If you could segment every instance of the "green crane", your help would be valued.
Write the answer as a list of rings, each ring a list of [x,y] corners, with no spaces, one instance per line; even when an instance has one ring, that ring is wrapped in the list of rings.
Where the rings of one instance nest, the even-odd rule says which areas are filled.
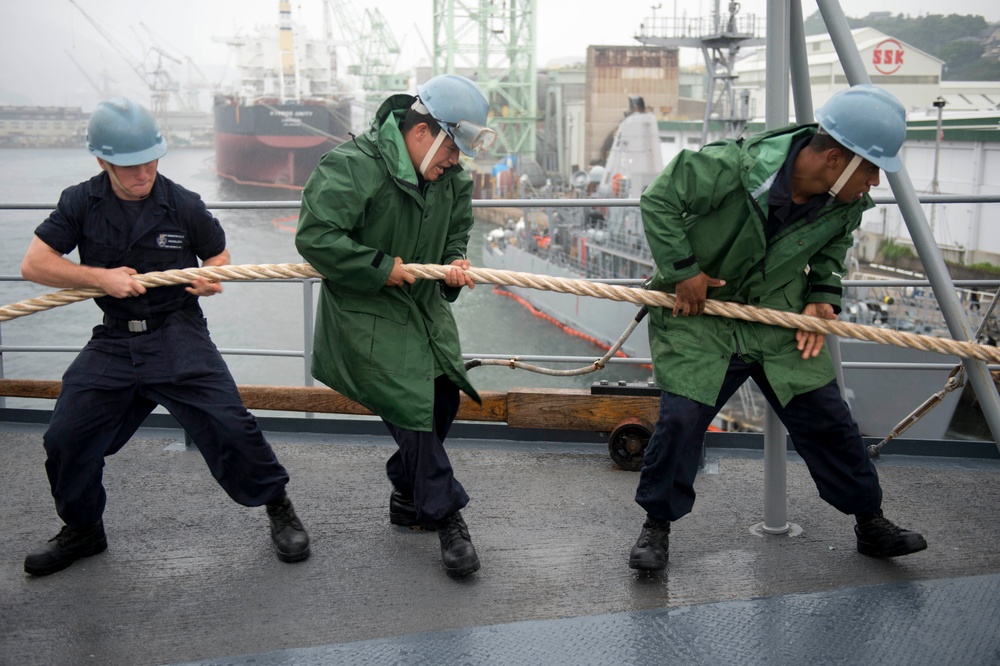
[[[388,94],[408,91],[409,86],[409,76],[398,71],[397,64],[401,49],[385,17],[378,8],[365,8],[362,13],[357,12],[351,0],[325,0],[323,9],[333,15],[328,20],[335,17],[341,39],[349,54],[351,63],[347,68],[347,73],[359,80],[364,97],[364,117],[368,118]]]
[[[536,53],[537,21],[536,0],[483,0],[464,2],[457,0],[433,0],[433,74],[459,74],[473,78],[483,90],[491,104],[490,126],[497,131],[500,139],[494,149],[536,159],[536,128],[539,118],[537,98]]]

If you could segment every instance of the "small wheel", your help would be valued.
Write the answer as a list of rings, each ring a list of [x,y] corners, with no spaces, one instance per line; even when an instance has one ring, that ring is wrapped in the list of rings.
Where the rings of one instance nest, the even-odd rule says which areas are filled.
[[[629,471],[639,471],[642,466],[644,453],[653,429],[652,425],[646,420],[639,418],[630,418],[619,423],[611,433],[608,444],[610,457],[621,469]]]

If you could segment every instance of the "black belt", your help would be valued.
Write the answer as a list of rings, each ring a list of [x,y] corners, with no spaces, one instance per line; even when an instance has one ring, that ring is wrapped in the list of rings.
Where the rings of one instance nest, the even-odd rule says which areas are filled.
[[[145,319],[118,319],[105,314],[103,320],[104,325],[116,329],[134,334],[142,334],[154,332],[162,326],[173,312],[163,314],[153,315]],[[201,316],[201,310],[199,305],[196,304],[180,310],[194,316]]]

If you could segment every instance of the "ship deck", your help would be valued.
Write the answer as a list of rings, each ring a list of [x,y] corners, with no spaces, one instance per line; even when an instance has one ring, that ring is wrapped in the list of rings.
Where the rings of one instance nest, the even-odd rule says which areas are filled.
[[[384,461],[394,448],[388,435],[354,421],[337,433],[287,432],[260,419],[292,480],[288,490],[312,537],[312,556],[300,564],[282,564],[272,554],[263,510],[235,506],[213,481],[198,452],[185,448],[180,430],[146,427],[120,453],[106,460],[108,550],[45,578],[24,575],[22,557],[59,529],[44,472],[43,425],[0,419],[4,546],[0,555],[0,664],[256,664],[771,664],[938,663],[993,664],[1000,662],[1000,463],[990,442],[984,458],[886,454],[879,461],[888,517],[927,536],[928,550],[896,560],[869,559],[856,553],[851,520],[820,500],[801,460],[790,454],[787,469],[788,520],[803,529],[798,536],[756,536],[750,528],[762,520],[762,453],[751,448],[708,448],[694,512],[674,525],[669,568],[659,576],[637,573],[625,565],[643,516],[632,499],[638,475],[617,469],[600,442],[473,438],[460,428],[448,446],[458,475],[474,499],[464,512],[484,566],[468,579],[452,580],[443,573],[437,536],[389,525]]]

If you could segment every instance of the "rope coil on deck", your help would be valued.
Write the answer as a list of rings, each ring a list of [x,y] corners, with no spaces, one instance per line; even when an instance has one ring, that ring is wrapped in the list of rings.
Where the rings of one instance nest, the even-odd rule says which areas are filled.
[[[723,301],[707,300],[705,314],[770,324],[788,328],[904,347],[1000,364],[1000,348],[969,341],[960,341],[820,318]],[[629,302],[639,305],[673,308],[675,295],[663,292],[527,273],[473,267],[465,272],[477,283],[487,283],[528,288]],[[320,274],[308,264],[293,264],[231,265],[182,269],[134,275],[135,279],[146,288],[187,283],[198,277],[221,282],[255,280],[321,278]],[[63,305],[106,295],[100,289],[66,289],[0,308],[0,322],[6,321]],[[431,264],[404,264],[405,268],[416,277],[427,279],[443,279],[451,267]]]

